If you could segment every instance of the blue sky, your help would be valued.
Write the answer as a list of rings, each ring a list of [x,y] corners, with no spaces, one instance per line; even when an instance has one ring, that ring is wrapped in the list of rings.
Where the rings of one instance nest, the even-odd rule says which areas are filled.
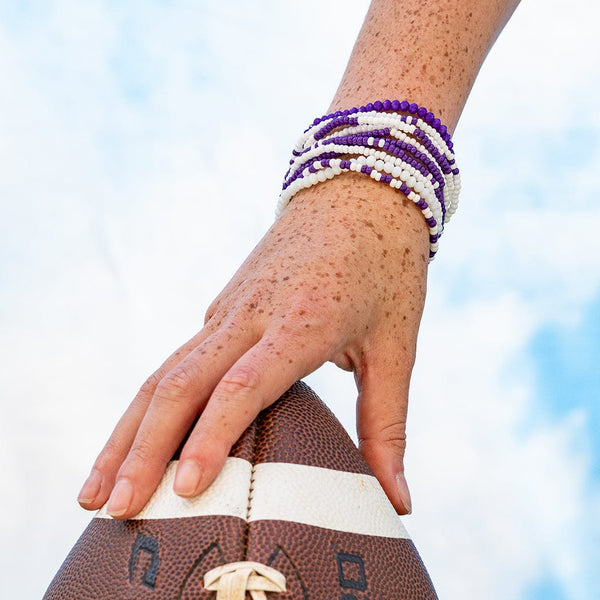
[[[20,2],[0,0],[0,332],[0,396],[4,417],[0,421],[1,563],[7,569],[0,583],[0,597],[38,598],[89,518],[73,501],[93,458],[136,389],[172,349],[196,332],[208,305],[271,222],[281,177],[291,146],[308,121],[324,111],[336,87],[368,3],[363,1],[291,4],[269,1],[257,7],[243,3],[74,1]],[[464,181],[461,207],[445,232],[440,253],[431,267],[409,415],[407,471],[415,512],[404,520],[428,566],[442,599],[590,600],[600,596],[600,384],[597,365],[600,354],[600,240],[597,235],[600,152],[599,69],[598,8],[594,0],[573,0],[567,12],[558,0],[526,0],[487,59],[454,137]],[[328,365],[309,379],[350,431],[354,429],[353,378]],[[229,168],[232,144],[254,150],[232,178]],[[308,34],[328,39],[326,49],[304,43]]]
[[[585,413],[585,439],[581,441],[590,445],[590,457],[595,479],[600,479],[600,406],[599,398],[600,382],[600,370],[597,365],[600,354],[600,296],[596,296],[586,308],[579,322],[572,326],[562,326],[550,325],[540,329],[531,342],[530,351],[534,361],[539,410],[547,410],[553,418],[559,419],[570,412],[579,410]]]

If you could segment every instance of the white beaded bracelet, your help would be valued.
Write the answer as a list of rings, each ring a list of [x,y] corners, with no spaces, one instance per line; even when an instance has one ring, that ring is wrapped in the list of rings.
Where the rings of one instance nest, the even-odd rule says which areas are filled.
[[[428,225],[430,234],[430,261],[435,256],[445,224],[456,211],[460,189],[459,171],[456,167],[451,138],[444,125],[423,107],[403,102],[386,100],[361,107],[329,114],[314,121],[297,142],[284,181],[276,212],[277,218],[299,190],[311,187],[346,172],[362,173],[401,192],[421,209]]]

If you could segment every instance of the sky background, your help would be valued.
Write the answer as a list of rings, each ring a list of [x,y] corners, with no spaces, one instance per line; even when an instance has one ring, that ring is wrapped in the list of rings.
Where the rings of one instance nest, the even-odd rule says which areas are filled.
[[[172,350],[200,329],[205,310],[271,222],[280,182],[292,144],[310,120],[326,111],[367,8],[365,0],[284,2],[0,0],[0,559],[0,598],[38,599],[90,517],[74,500],[97,452],[140,384]],[[463,178],[461,203],[432,266],[410,403],[406,465],[414,513],[404,519],[443,600],[592,600],[600,597],[600,242],[597,231],[600,214],[600,37],[596,34],[600,9],[594,0],[536,0],[524,0],[487,59],[456,131],[455,142]],[[350,431],[354,431],[354,387],[352,376],[327,365],[309,380]],[[233,177],[229,164],[237,151],[248,152]]]

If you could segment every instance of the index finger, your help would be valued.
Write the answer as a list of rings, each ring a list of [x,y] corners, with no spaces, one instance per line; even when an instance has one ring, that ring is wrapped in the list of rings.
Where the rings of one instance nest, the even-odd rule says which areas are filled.
[[[232,446],[254,420],[260,411],[274,402],[299,379],[321,366],[329,356],[323,343],[314,339],[306,339],[300,352],[296,344],[298,340],[283,334],[267,334],[239,359],[223,377],[214,390],[199,420],[182,450],[174,484],[174,491],[184,497],[194,496],[205,490],[216,477],[222,468]]]
[[[209,337],[189,354],[186,358],[168,372],[157,387],[129,451],[118,472],[116,482],[109,499],[107,510],[113,517],[128,518],[140,511],[153,493],[161,478],[167,463],[205,404],[212,391],[227,370],[256,340],[257,334],[250,328],[235,328],[231,325]]]

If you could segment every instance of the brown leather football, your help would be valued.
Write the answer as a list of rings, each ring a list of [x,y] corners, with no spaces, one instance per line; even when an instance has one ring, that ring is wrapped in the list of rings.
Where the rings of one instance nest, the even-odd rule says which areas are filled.
[[[261,413],[234,447],[220,475],[207,491],[195,499],[180,499],[172,490],[176,459],[170,463],[160,485],[148,504],[134,519],[113,521],[102,508],[76,543],[46,592],[45,600],[151,599],[278,600],[397,600],[437,598],[426,569],[394,509],[349,436],[331,412],[305,384],[297,383],[269,408]]]

